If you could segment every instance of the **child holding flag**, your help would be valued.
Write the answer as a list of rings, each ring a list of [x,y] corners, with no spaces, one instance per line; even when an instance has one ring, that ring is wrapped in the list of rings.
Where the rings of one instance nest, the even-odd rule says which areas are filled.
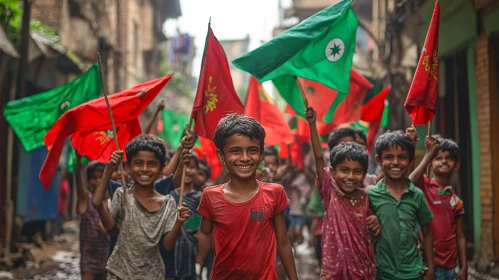
[[[206,188],[203,193],[198,211],[203,216],[199,233],[200,250],[198,260],[204,259],[210,246],[206,246],[209,242],[210,235],[213,233],[215,256],[212,275],[212,279],[259,279],[264,280],[277,279],[275,255],[278,251],[289,279],[293,280],[297,279],[297,275],[290,242],[287,236],[284,215],[284,210],[289,203],[283,187],[277,184],[261,182],[255,178],[258,167],[263,158],[265,132],[261,125],[255,120],[246,116],[234,114],[230,114],[220,120],[215,131],[214,141],[217,148],[217,155],[230,174],[230,181],[224,184]]]
[[[421,188],[424,193],[429,207],[435,218],[430,222],[430,226],[433,237],[435,272],[436,279],[467,279],[466,239],[464,232],[464,222],[463,218],[464,212],[463,202],[454,192],[452,186],[450,186],[451,176],[460,168],[459,157],[459,147],[454,141],[447,139],[428,136],[425,140],[426,154],[418,167],[413,171],[409,177],[413,183]],[[431,178],[425,174],[428,165],[431,168],[435,177]],[[456,276],[456,268],[459,260],[460,271]],[[415,132],[415,128],[410,129]]]
[[[325,210],[323,222],[323,246],[321,279],[376,279],[376,270],[373,247],[369,228],[373,229],[375,235],[379,234],[379,225],[377,219],[370,217],[369,200],[362,188],[368,165],[368,154],[366,149],[354,142],[355,130],[350,136],[352,141],[335,142],[336,138],[341,139],[346,137],[330,137],[329,143],[333,144],[330,158],[331,168],[325,168],[324,155],[319,138],[316,125],[316,114],[312,107],[307,107],[306,116],[310,126],[311,141],[315,159],[318,178],[316,184],[321,195]]]
[[[115,193],[109,211],[103,207],[102,202],[108,186],[112,172],[116,169],[122,158],[123,152],[115,151],[105,169],[103,177],[93,198],[93,204],[98,210],[104,225],[108,231],[119,231],[118,240],[107,264],[110,279],[165,279],[165,269],[158,246],[163,235],[165,236],[162,244],[167,251],[172,249],[179,234],[182,226],[189,216],[189,209],[183,205],[177,208],[175,202],[171,196],[164,196],[154,190],[154,184],[164,167],[166,158],[166,148],[163,140],[157,137],[148,135],[140,135],[127,144],[126,151],[130,173],[135,185],[125,192],[122,186]],[[116,223],[118,216],[123,218]]]

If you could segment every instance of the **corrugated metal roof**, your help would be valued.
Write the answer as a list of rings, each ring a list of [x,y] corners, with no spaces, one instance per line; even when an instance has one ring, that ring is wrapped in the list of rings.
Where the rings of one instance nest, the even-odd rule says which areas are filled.
[[[0,26],[0,50],[12,57],[19,57],[19,55],[16,50],[13,44],[9,40],[6,32],[2,26]]]

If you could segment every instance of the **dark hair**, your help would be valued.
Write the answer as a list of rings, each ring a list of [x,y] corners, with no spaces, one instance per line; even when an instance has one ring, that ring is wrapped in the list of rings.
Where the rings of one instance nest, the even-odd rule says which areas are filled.
[[[198,169],[202,171],[203,173],[204,171],[205,176],[208,178],[212,177],[211,176],[211,169],[204,164],[200,163],[199,167]]]
[[[328,138],[328,145],[330,150],[331,150],[336,146],[339,144],[341,139],[347,137],[352,137],[354,141],[356,140],[356,136],[357,136],[355,129],[351,127],[341,127],[343,128],[338,128],[333,130],[330,134]]]
[[[175,151],[170,149],[171,150],[167,150],[166,155],[166,159],[170,161],[171,161],[175,154]]]
[[[400,131],[394,132],[387,132],[379,136],[375,144],[376,154],[380,157],[382,156],[382,152],[388,148],[399,147],[408,152],[410,161],[413,161],[415,154],[415,148],[410,137],[406,135]]]
[[[276,156],[276,157],[278,156],[278,152],[276,148],[274,146],[270,146],[266,145],[265,147],[264,145],[264,156]]]
[[[166,156],[167,152],[164,140],[156,136],[152,135],[142,134],[133,139],[126,145],[125,150],[127,159],[130,164],[133,157],[140,151],[146,151],[153,152],[158,160],[160,161],[160,165],[164,167],[166,160]]]
[[[97,161],[92,161],[87,164],[86,173],[87,179],[89,179],[95,171],[104,171],[106,165]]]
[[[194,159],[195,163],[196,166],[194,167],[199,168],[200,164],[200,160],[196,153],[192,152],[191,153],[191,158]]]
[[[360,129],[355,129],[356,135],[360,137],[364,142],[367,146],[367,138],[365,132]]]
[[[341,143],[336,146],[331,150],[330,157],[330,162],[332,167],[336,168],[337,165],[346,160],[355,161],[359,162],[363,168],[364,173],[368,173],[367,172],[369,161],[369,155],[366,149],[361,145],[357,143],[353,142],[346,143]]]
[[[449,152],[450,156],[456,161],[459,161],[460,152],[459,151],[459,147],[457,143],[450,139],[438,138],[437,139],[439,146],[438,151],[447,152]]]
[[[235,134],[243,135],[248,137],[252,140],[255,139],[259,140],[260,144],[260,148],[263,153],[264,142],[266,134],[262,126],[253,118],[242,115],[236,114],[229,114],[221,119],[218,124],[216,128],[215,133],[213,140],[215,144],[216,148],[222,152],[225,145],[225,140]]]

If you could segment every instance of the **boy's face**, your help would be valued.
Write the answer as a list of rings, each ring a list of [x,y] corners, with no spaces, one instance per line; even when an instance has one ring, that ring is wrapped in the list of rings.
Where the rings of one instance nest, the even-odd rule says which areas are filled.
[[[225,145],[222,153],[221,151],[217,150],[217,155],[220,161],[224,163],[231,176],[235,176],[241,179],[245,179],[254,178],[257,169],[263,157],[259,139],[252,138],[244,135],[235,134],[225,139]]]
[[[367,145],[367,144],[364,140],[363,138],[358,135],[357,134],[356,141],[356,142],[364,147],[368,146]]]
[[[346,136],[348,137],[344,137],[340,139],[339,138],[338,144],[352,142],[356,142],[356,139],[355,139],[350,136]]]
[[[196,174],[194,178],[194,182],[196,185],[201,186],[205,185],[208,179],[206,174],[203,170],[199,169],[198,168]]]
[[[384,173],[385,177],[389,178],[392,180],[404,180],[407,174],[408,168],[411,163],[408,152],[401,147],[396,146],[394,147],[390,147],[382,151],[381,158],[376,154],[376,161],[381,167]]]
[[[364,170],[361,164],[357,161],[348,160],[344,160],[331,169],[331,175],[335,180],[339,187],[343,192],[348,194],[353,192],[357,189],[362,187],[363,182],[365,175]]]
[[[97,188],[98,184],[102,177],[104,172],[105,171],[101,169],[97,169],[92,173],[88,179],[88,186],[91,193],[95,193],[94,192]]]
[[[193,159],[191,158],[188,165],[185,166],[186,170],[184,183],[187,185],[191,184],[195,178],[197,174],[197,170],[196,163],[195,159]]]
[[[435,157],[432,161],[431,166],[433,171],[435,175],[440,176],[450,176],[455,170],[459,168],[459,162],[458,162],[452,157],[448,151],[439,151]]]
[[[121,175],[120,168],[118,168],[112,173],[111,178],[114,181],[121,182]],[[123,168],[125,180],[128,180],[129,172],[129,168],[128,164],[125,163],[124,168]]]
[[[145,187],[152,186],[159,176],[163,166],[161,166],[160,162],[153,152],[147,151],[140,151],[132,158],[129,161],[131,177],[136,185]]]
[[[263,157],[264,165],[265,167],[269,168],[272,173],[274,174],[277,172],[278,164],[278,157],[274,155],[267,155]]]

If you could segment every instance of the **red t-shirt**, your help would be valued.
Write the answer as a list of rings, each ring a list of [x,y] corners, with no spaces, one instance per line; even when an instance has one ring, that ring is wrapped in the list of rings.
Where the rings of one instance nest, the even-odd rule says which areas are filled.
[[[444,188],[439,186],[435,180],[431,179],[424,175],[424,184],[422,187],[428,205],[434,217],[430,224],[431,231],[433,239],[433,245],[435,250],[434,257],[435,265],[447,268],[455,268],[457,265],[457,246],[456,221],[458,217],[464,215],[464,209],[462,200],[454,193],[450,185]]]
[[[259,189],[256,195],[248,201],[243,203],[233,203],[226,198],[223,190],[224,185],[209,187],[204,190],[198,210],[203,217],[213,222],[213,234],[215,254],[212,275],[212,279],[232,279],[267,280],[278,279],[275,269],[276,263],[276,238],[274,227],[273,218],[282,212],[290,202],[282,186],[277,184],[259,182]]]
[[[60,187],[58,199],[58,213],[64,214],[66,213],[65,204],[66,206],[67,196],[69,192],[69,184],[67,180],[65,180],[60,183]]]

